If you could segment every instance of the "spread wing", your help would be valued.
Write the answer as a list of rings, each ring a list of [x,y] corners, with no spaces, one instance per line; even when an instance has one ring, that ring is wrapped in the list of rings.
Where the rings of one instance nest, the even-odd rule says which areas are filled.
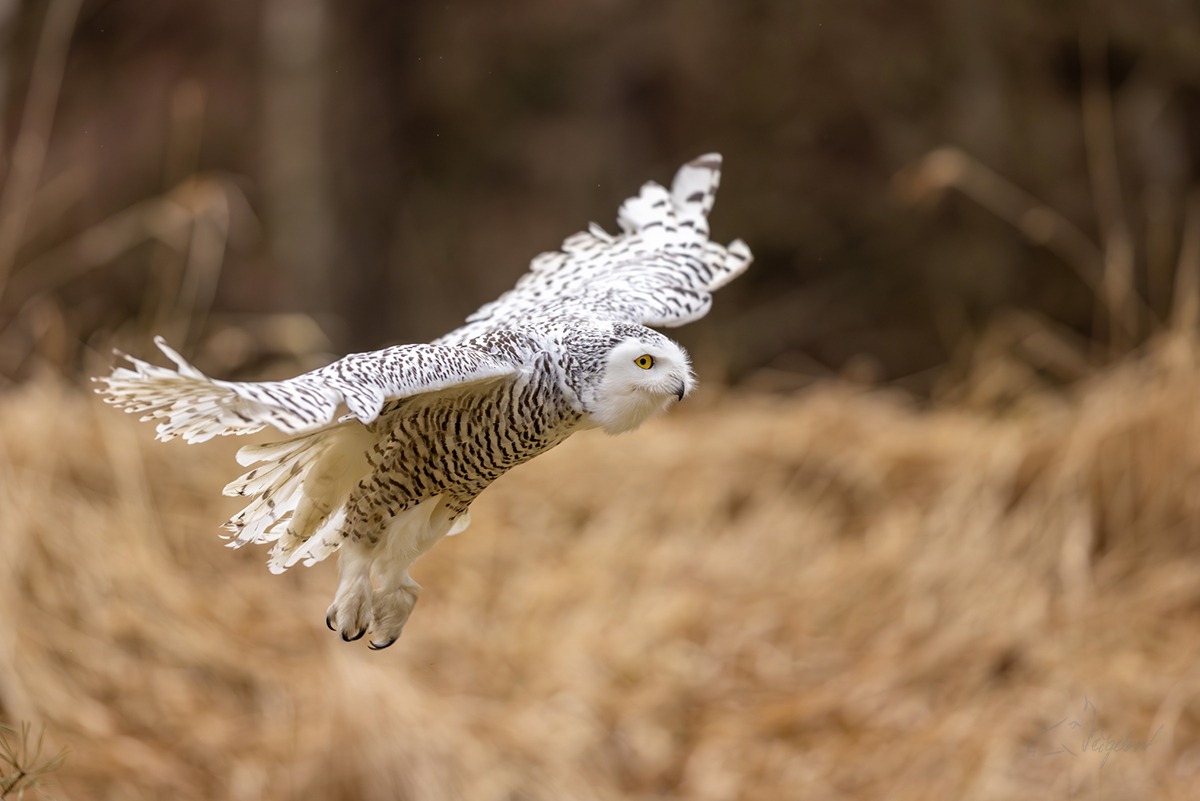
[[[386,401],[514,375],[515,364],[472,346],[472,339],[537,320],[565,316],[666,327],[680,326],[704,316],[711,306],[711,293],[740,274],[751,263],[751,252],[740,239],[725,247],[708,240],[708,219],[719,183],[721,156],[708,153],[681,167],[669,191],[652,181],[622,204],[617,217],[622,234],[612,236],[597,226],[566,239],[562,251],[538,256],[514,288],[468,317],[467,324],[432,344],[405,345],[347,357],[318,370],[285,381],[253,383],[219,381],[204,375],[158,338],[156,343],[178,367],[178,372],[126,356],[133,368],[117,367],[110,376],[97,378],[108,403],[159,420],[158,438],[201,442],[218,435],[254,433],[271,424],[289,435],[311,431],[332,423],[339,404],[345,402],[352,415],[367,424],[375,419]]]
[[[748,267],[753,257],[744,242],[736,240],[726,247],[710,241],[707,216],[713,205],[720,178],[721,155],[713,153],[696,158],[678,170],[670,191],[652,181],[644,185],[638,195],[623,202],[617,217],[622,234],[612,236],[596,225],[565,240],[562,251],[540,254],[514,288],[467,318],[467,324],[441,339],[438,343],[460,342],[531,319],[573,314],[605,321],[668,327],[680,326],[705,316],[711,306],[711,293],[738,276]]]
[[[125,355],[133,368],[117,367],[110,376],[94,379],[105,386],[98,391],[108,402],[131,413],[143,413],[143,420],[164,419],[157,427],[157,438],[166,441],[178,436],[189,442],[203,442],[217,435],[247,434],[259,431],[269,424],[289,434],[304,433],[332,423],[339,404],[345,402],[351,414],[365,424],[374,421],[386,401],[514,375],[517,366],[485,352],[464,345],[403,345],[369,353],[353,354],[317,370],[280,382],[230,382],[208,378],[157,337],[155,343],[178,366],[178,372]]]

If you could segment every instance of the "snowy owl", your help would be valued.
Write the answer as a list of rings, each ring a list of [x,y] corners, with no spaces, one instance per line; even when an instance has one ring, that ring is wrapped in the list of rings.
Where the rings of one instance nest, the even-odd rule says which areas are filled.
[[[708,153],[679,169],[669,190],[649,181],[618,210],[619,236],[594,225],[564,241],[562,251],[540,254],[514,288],[468,317],[465,325],[432,343],[403,345],[346,357],[323,368],[281,382],[227,382],[206,377],[159,338],[155,342],[179,370],[167,369],[124,355],[133,368],[119,367],[98,380],[108,403],[158,420],[157,439],[203,442],[217,435],[250,434],[271,425],[293,438],[240,449],[237,459],[242,466],[258,465],[225,487],[224,493],[253,500],[227,523],[231,547],[274,541],[268,568],[277,574],[301,561],[308,566],[339,550],[339,585],[325,622],[347,642],[371,632],[370,647],[377,650],[395,643],[411,613],[421,588],[409,575],[410,566],[439,540],[467,528],[471,501],[505,472],[559,444],[574,432],[598,427],[611,434],[630,431],[692,390],[694,379],[687,354],[678,344],[646,326],[676,327],[704,317],[711,305],[711,293],[743,272],[751,262],[750,249],[738,239],[725,248],[708,240],[708,218],[720,178],[721,155]]]

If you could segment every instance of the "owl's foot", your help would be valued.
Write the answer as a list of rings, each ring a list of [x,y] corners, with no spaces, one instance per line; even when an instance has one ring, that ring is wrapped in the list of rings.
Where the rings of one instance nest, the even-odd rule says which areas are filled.
[[[371,631],[371,642],[368,646],[373,650],[381,650],[393,644],[399,637],[418,599],[421,587],[405,572],[399,582],[389,586],[385,584],[373,592],[371,603],[372,612]]]
[[[369,642],[367,647],[370,650],[376,651],[384,649],[391,646],[399,637],[395,637],[382,644],[378,644],[373,641]]]
[[[333,602],[327,611],[326,620],[327,627],[339,634],[344,641],[351,642],[359,639],[364,636],[369,627],[372,614],[371,596],[373,591],[368,574],[364,571],[344,571],[338,591]]]
[[[344,641],[349,642],[355,641],[363,637],[368,629],[371,611],[369,596],[350,599],[335,600],[334,604],[330,606],[326,616],[326,624],[330,629],[339,634]]]

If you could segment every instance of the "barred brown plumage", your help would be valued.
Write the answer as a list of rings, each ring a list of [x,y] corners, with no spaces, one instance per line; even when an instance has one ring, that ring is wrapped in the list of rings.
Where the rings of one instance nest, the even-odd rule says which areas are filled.
[[[676,343],[646,326],[678,326],[703,316],[712,304],[711,293],[741,273],[751,262],[750,250],[738,239],[725,248],[708,240],[708,218],[719,182],[720,156],[712,153],[687,163],[677,173],[670,191],[650,181],[622,205],[617,218],[623,233],[614,237],[595,225],[565,240],[562,252],[539,255],[514,288],[468,317],[465,325],[428,345],[404,345],[346,357],[321,369],[281,382],[252,383],[211,380],[158,339],[177,371],[125,356],[132,366],[98,379],[108,402],[159,422],[158,438],[200,442],[217,435],[250,433],[271,425],[296,438],[243,448],[237,456],[242,465],[260,464],[226,486],[225,493],[254,498],[226,524],[234,548],[250,542],[275,542],[268,565],[277,573],[301,561],[309,565],[339,550],[340,584],[326,622],[348,642],[372,631],[371,648],[387,647],[400,635],[420,590],[407,569],[438,540],[467,528],[471,501],[505,472],[562,442],[575,431],[599,427],[610,433],[628,432],[690,390],[694,382],[688,357]],[[340,403],[350,413],[334,421]]]

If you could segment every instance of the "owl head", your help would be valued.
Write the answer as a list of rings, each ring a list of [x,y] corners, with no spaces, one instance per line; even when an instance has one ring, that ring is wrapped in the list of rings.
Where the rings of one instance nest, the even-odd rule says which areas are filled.
[[[611,435],[634,430],[650,417],[663,410],[672,402],[683,399],[692,389],[695,383],[687,353],[676,343],[647,328],[637,334],[618,340],[608,352],[600,382],[589,409],[592,420]]]

